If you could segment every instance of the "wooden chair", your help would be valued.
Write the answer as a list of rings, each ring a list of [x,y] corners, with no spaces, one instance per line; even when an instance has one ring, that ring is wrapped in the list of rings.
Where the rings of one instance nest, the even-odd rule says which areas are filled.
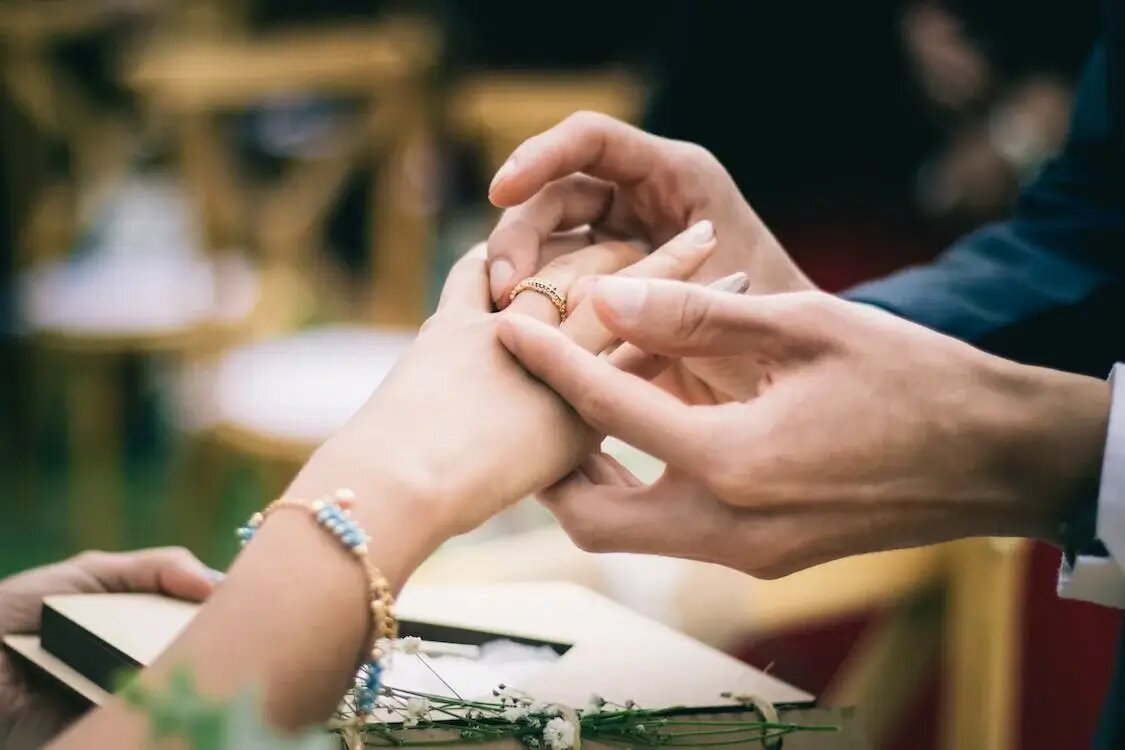
[[[50,393],[44,382],[58,385],[65,397],[70,481],[67,532],[73,548],[118,547],[123,543],[122,420],[120,370],[123,361],[135,355],[176,356],[212,329],[225,327],[253,305],[253,282],[242,265],[195,256],[190,217],[173,181],[130,176],[137,135],[134,121],[117,109],[100,105],[55,63],[52,52],[59,43],[156,18],[171,4],[159,1],[118,3],[81,0],[30,2],[18,0],[0,5],[0,49],[5,92],[23,122],[18,139],[8,140],[10,179],[16,180],[18,254],[23,270],[17,281],[18,311],[34,363],[38,390]],[[213,284],[222,268],[225,290],[236,286],[234,307],[222,304]],[[57,169],[45,155],[59,146],[69,155],[69,169]],[[79,241],[91,229],[101,236],[93,241]],[[77,243],[80,257],[70,257]]]
[[[255,339],[218,352],[197,368],[185,400],[194,417],[196,465],[216,474],[216,462],[251,458],[275,477],[266,493],[277,492],[312,451],[360,406],[411,339],[429,308],[430,181],[428,168],[430,141],[428,77],[437,60],[439,41],[426,24],[390,20],[366,26],[306,29],[263,36],[155,45],[136,56],[128,77],[156,116],[177,123],[180,167],[190,181],[215,246],[244,239],[258,250],[263,270],[264,302]],[[297,94],[344,98],[359,103],[358,115],[343,119],[330,153],[294,163],[271,185],[251,190],[237,176],[216,124],[222,113]],[[349,176],[361,165],[371,165],[377,181],[370,209],[371,278],[359,285],[358,303],[348,305],[346,285],[320,282],[328,275],[318,250],[326,214]],[[217,490],[199,491],[180,502],[177,527],[183,541],[206,548],[216,512]],[[313,314],[346,321],[291,333],[294,327]]]
[[[623,70],[609,70],[604,72],[578,73],[559,71],[506,72],[490,71],[464,77],[452,85],[445,108],[447,125],[454,134],[478,145],[483,156],[482,164],[490,177],[518,145],[529,137],[549,128],[571,114],[581,110],[599,111],[625,121],[635,122],[639,118],[644,98],[644,86],[637,77]]]

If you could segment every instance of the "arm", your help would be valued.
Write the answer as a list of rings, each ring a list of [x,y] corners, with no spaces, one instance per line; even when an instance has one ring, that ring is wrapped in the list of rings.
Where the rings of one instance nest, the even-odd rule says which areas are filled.
[[[559,322],[554,306],[536,294],[519,295],[504,313],[491,313],[483,249],[459,260],[449,276],[437,310],[408,351],[352,420],[315,453],[285,494],[294,499],[313,499],[347,486],[357,494],[353,515],[369,535],[370,558],[397,592],[416,567],[446,539],[472,529],[497,512],[568,473],[590,451],[598,437],[550,391],[527,376],[496,341],[494,327],[504,316],[536,318],[551,325]],[[229,572],[228,578],[181,636],[140,679],[158,685],[177,667],[190,666],[203,694],[224,698],[249,687],[262,688],[265,718],[284,729],[311,724],[330,715],[360,661],[371,621],[365,576],[353,558],[301,513],[272,514]],[[146,723],[116,700],[91,715],[56,743],[58,748],[145,747]],[[538,271],[565,292],[583,273],[613,273],[641,254],[623,242],[585,247]],[[697,243],[688,231],[619,273],[683,278],[695,272],[714,247],[713,237]],[[580,302],[563,326],[570,337],[599,352],[613,339]]]
[[[1104,373],[1121,353],[1117,323],[1125,314],[1125,191],[1121,190],[1123,126],[1110,110],[1111,79],[1120,74],[1105,47],[1097,48],[1082,78],[1072,130],[1066,149],[1023,195],[1012,220],[982,229],[957,244],[931,265],[914,268],[851,290],[845,297],[866,302],[1020,360],[1089,373]],[[1083,554],[1065,556],[1059,578],[1059,593],[1113,606],[1125,606],[1125,424],[1125,415],[1111,421],[1095,508],[1088,500],[1069,521],[1078,523],[1085,512],[1092,519],[1085,539],[1075,538]],[[1115,414],[1124,409],[1119,375],[1114,398]]]

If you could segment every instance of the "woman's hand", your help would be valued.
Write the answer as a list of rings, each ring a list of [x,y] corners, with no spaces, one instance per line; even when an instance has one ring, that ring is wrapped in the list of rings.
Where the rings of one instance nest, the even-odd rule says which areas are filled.
[[[688,221],[712,219],[718,238],[717,250],[694,278],[708,280],[742,271],[749,277],[751,293],[772,293],[815,289],[746,201],[725,169],[707,150],[694,144],[661,138],[598,113],[578,113],[520,145],[494,178],[489,197],[497,205],[507,208],[488,240],[493,301],[503,307],[510,288],[534,271],[544,253],[543,245],[558,232],[588,225],[590,237],[638,238],[654,247],[666,241]],[[709,404],[747,397],[745,361],[720,358],[687,359],[672,364],[656,383],[689,403]]]
[[[527,316],[552,326],[559,325],[558,313],[548,299],[531,291],[522,293],[503,313],[492,313],[483,252],[477,250],[460,259],[449,276],[437,312],[424,326],[417,340],[354,419],[321,450],[347,457],[332,463],[349,466],[352,477],[334,477],[334,486],[353,485],[360,495],[398,497],[413,505],[416,518],[434,531],[436,541],[472,529],[498,511],[566,475],[594,448],[596,437],[562,400],[527,374],[495,339],[496,322],[506,317]],[[566,294],[584,275],[619,271],[626,275],[685,278],[693,274],[714,248],[714,233],[708,221],[699,223],[648,256],[629,243],[613,242],[574,249],[566,243],[586,245],[582,238],[556,240],[550,247],[552,258],[536,275],[549,280]],[[563,326],[591,351],[601,351],[613,338],[581,301]],[[307,495],[328,489],[323,481],[310,479],[305,471],[290,493]],[[379,474],[378,486],[371,489],[357,472]]]
[[[488,241],[492,299],[502,307],[511,288],[541,265],[542,244],[556,233],[588,225],[592,238],[637,238],[655,247],[667,241],[689,223],[706,218],[713,221],[720,242],[715,253],[699,272],[696,280],[709,280],[737,272],[747,273],[754,293],[791,291],[813,287],[746,201],[725,168],[706,149],[694,144],[661,138],[601,114],[581,111],[520,145],[495,175],[488,195],[495,205],[507,208]]]
[[[206,567],[185,549],[165,548],[126,553],[88,552],[56,564],[31,570],[0,581],[0,636],[36,632],[39,628],[43,597],[60,594],[120,592],[157,592],[194,601],[201,601],[209,595],[221,574]],[[6,651],[0,650],[0,746],[11,749],[40,747],[74,717],[73,710],[50,694],[35,691]]]
[[[714,406],[692,406],[570,343],[564,335],[531,322],[512,320],[501,324],[500,339],[530,371],[564,397],[593,428],[620,438],[668,463],[666,474],[649,488],[607,457],[598,455],[547,493],[547,501],[579,544],[590,549],[668,554],[720,563],[763,577],[774,577],[841,556],[971,536],[996,535],[1050,538],[1069,507],[1095,490],[1104,447],[1109,393],[1104,381],[1011,363],[881,311],[815,292],[752,297],[718,293],[689,284],[603,279],[590,292],[595,312],[611,332],[657,358],[632,357],[630,368],[652,371],[663,357],[741,358],[754,366],[756,396]]]

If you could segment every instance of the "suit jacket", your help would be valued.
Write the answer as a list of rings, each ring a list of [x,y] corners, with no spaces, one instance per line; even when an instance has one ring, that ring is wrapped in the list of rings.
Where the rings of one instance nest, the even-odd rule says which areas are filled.
[[[959,241],[930,265],[916,267],[851,290],[846,297],[878,306],[1005,356],[1027,362],[1104,376],[1116,362],[1125,361],[1125,0],[1107,0],[1103,4],[1105,30],[1081,77],[1069,139],[1063,151],[1023,193],[1011,220],[989,226]],[[1100,556],[1079,557],[1073,570],[1065,564],[1059,589],[1068,594],[1118,606],[1125,604],[1125,364],[1115,367],[1113,402],[1097,508],[1097,536],[1104,543]],[[1125,648],[1119,645],[1117,675],[1105,705],[1096,744],[1100,748],[1125,747]]]

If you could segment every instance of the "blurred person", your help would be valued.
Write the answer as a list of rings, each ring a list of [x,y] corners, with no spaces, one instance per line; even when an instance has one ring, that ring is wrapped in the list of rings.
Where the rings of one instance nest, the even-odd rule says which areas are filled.
[[[907,5],[902,20],[903,42],[919,91],[939,131],[937,148],[916,173],[916,192],[920,207],[927,215],[958,218],[961,224],[991,219],[1009,210],[1020,185],[1028,182],[1064,142],[1071,104],[1071,83],[1077,76],[1097,28],[1097,7],[1092,1],[1069,5],[1065,17],[1060,17],[1054,2],[990,3],[918,0]],[[1019,19],[1018,28],[1013,29],[1012,19]]]
[[[36,632],[39,627],[44,597],[65,594],[140,592],[159,593],[191,601],[204,601],[222,578],[222,574],[208,568],[184,548],[161,548],[125,553],[88,552],[55,564],[34,569],[0,580],[0,636]],[[79,713],[78,708],[65,699],[34,682],[5,649],[0,648],[0,747],[16,750],[41,747]]]
[[[501,325],[501,338],[527,368],[568,400],[591,425],[666,460],[669,470],[649,489],[606,457],[593,453],[578,471],[546,494],[550,505],[581,545],[600,550],[633,550],[705,559],[770,577],[850,554],[972,536],[1024,536],[1055,542],[1066,551],[1058,582],[1061,594],[1125,608],[1125,372],[1118,363],[1125,359],[1125,189],[1125,2],[1105,2],[1105,28],[1081,78],[1068,143],[1024,192],[1012,218],[968,235],[935,261],[853,289],[842,300],[817,292],[711,154],[700,146],[659,138],[603,116],[583,113],[522,144],[498,171],[489,192],[494,203],[507,208],[489,240],[491,290],[496,304],[537,262],[540,243],[558,231],[587,226],[591,236],[662,241],[680,222],[711,219],[720,245],[696,279],[744,271],[757,298],[732,298],[673,284],[597,283],[589,296],[600,319],[625,344],[607,361],[587,356],[548,330],[512,319]],[[1108,748],[1125,744],[1125,654],[1120,650],[1117,683],[1106,703],[1097,746]],[[1103,375],[1113,367],[1113,384],[1065,370]]]

